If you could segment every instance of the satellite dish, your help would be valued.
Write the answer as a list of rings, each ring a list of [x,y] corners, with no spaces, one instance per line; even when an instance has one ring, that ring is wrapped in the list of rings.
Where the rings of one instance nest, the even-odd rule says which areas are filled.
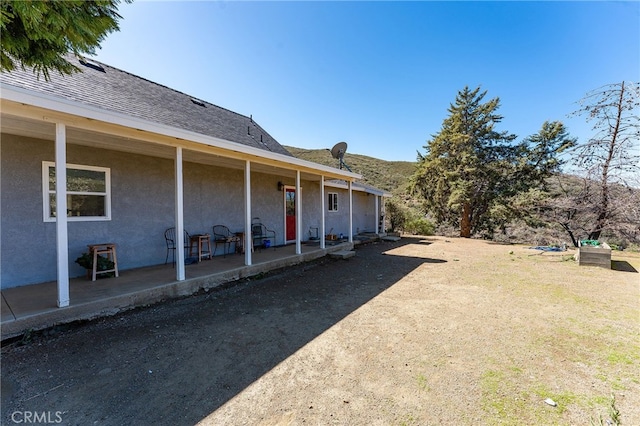
[[[351,172],[351,170],[347,164],[343,161],[344,154],[346,153],[347,147],[347,143],[345,142],[338,142],[330,151],[333,157],[334,158],[339,160],[339,168],[342,169],[344,165],[344,167]]]
[[[330,150],[332,155],[334,159],[339,159],[343,158],[344,154],[347,150],[347,146],[346,142],[339,142]]]

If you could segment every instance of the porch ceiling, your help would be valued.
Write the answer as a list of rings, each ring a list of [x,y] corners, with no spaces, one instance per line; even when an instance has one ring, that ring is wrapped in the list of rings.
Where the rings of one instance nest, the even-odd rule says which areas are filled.
[[[100,149],[104,149],[170,159],[175,157],[175,144],[169,145],[160,142],[156,143],[140,139],[109,134],[101,132],[71,127],[67,127],[67,143]],[[55,124],[51,122],[2,113],[0,120],[0,127],[3,133],[39,139],[55,141]],[[183,152],[183,158],[185,162],[199,163],[216,167],[243,170],[246,161],[240,159],[228,157],[214,153],[207,153],[206,149],[192,150],[185,148]],[[251,166],[252,172],[278,175],[284,177],[295,178],[296,170],[282,168],[269,164],[260,163],[260,159],[256,157],[252,162]],[[301,179],[312,181],[320,180],[320,175],[302,171]]]

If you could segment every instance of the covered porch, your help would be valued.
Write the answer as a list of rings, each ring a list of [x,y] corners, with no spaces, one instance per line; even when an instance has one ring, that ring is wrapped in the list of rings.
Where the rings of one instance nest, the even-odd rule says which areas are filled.
[[[254,264],[246,266],[242,255],[230,254],[225,257],[219,256],[194,264],[185,266],[185,280],[176,280],[175,274],[167,273],[175,267],[170,264],[123,270],[118,278],[103,278],[93,281],[85,277],[69,279],[70,305],[60,308],[56,303],[57,281],[6,289],[2,291],[2,339],[19,335],[28,330],[38,330],[61,324],[115,314],[121,311],[151,304],[164,300],[193,294],[202,290],[206,291],[224,284],[284,267],[320,258],[334,251],[353,249],[354,242],[344,242],[322,248],[317,244],[309,245],[303,244],[298,255],[295,244],[260,250],[253,253]]]
[[[3,130],[3,228],[12,230],[2,234],[3,334],[48,326],[67,319],[67,308],[73,308],[73,319],[89,318],[98,312],[134,306],[185,294],[282,266],[288,263],[260,258],[290,252],[291,263],[303,261],[309,249],[304,243],[307,229],[318,229],[319,250],[325,250],[324,180],[339,178],[350,179],[345,208],[350,218],[344,233],[352,240],[351,181],[360,175],[297,159],[291,156],[185,130],[42,96],[35,96],[22,89],[3,88],[2,110]],[[278,233],[275,244],[294,243],[272,253],[246,250],[244,255],[211,262],[228,265],[222,271],[195,273],[204,265],[184,266],[184,252],[176,251],[177,264],[175,269],[152,265],[164,257],[163,233],[170,225],[175,228],[176,246],[183,247],[183,230],[198,234],[210,233],[212,225],[221,224],[244,233],[244,247],[252,246],[252,221],[258,217]],[[118,244],[118,258],[122,284],[112,287],[105,284],[92,285],[75,278],[80,271],[72,260],[85,251],[87,246],[102,241]],[[101,191],[71,191],[65,182],[70,170],[80,173],[96,171],[100,176]],[[92,197],[101,207],[99,214],[70,214],[69,196]],[[29,267],[32,258],[24,255],[35,245],[45,254],[36,267]],[[240,117],[248,130],[262,139],[260,130],[250,117]],[[43,312],[49,320],[43,325],[31,320],[34,312]],[[104,306],[93,299],[101,294],[114,300]],[[146,276],[134,279],[134,272],[142,271]],[[130,275],[132,282],[125,285],[124,278]],[[291,201],[287,197],[292,191],[297,195]],[[68,215],[57,215],[54,211],[67,211]],[[25,297],[11,297],[22,292]]]

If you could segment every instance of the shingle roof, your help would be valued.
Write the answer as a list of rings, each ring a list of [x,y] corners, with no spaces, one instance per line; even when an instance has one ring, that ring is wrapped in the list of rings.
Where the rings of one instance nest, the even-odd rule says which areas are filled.
[[[291,156],[292,155],[251,118],[234,112],[110,66],[93,60],[79,60],[75,58],[67,58],[83,71],[70,75],[62,76],[51,72],[51,80],[47,82],[42,77],[38,80],[31,69],[23,70],[18,67],[13,72],[0,72],[0,83],[18,87],[85,104],[102,109],[123,114],[156,123],[187,130],[268,151]]]

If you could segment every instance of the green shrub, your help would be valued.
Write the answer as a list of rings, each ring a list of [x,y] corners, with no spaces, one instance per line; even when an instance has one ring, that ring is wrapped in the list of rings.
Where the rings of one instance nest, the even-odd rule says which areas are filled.
[[[411,218],[405,222],[404,227],[405,232],[415,235],[426,235],[424,236],[434,235],[435,231],[435,227],[434,224],[425,218]]]
[[[97,258],[97,271],[104,271],[114,269],[115,265],[113,261],[104,256],[98,255]],[[86,270],[92,270],[93,266],[93,256],[89,253],[84,253],[74,261]],[[115,276],[114,272],[103,274],[109,276]]]
[[[388,200],[386,203],[386,218],[388,221],[390,229],[389,230],[390,232],[394,232],[405,228],[405,223],[407,219],[407,213],[406,208],[394,200]]]

